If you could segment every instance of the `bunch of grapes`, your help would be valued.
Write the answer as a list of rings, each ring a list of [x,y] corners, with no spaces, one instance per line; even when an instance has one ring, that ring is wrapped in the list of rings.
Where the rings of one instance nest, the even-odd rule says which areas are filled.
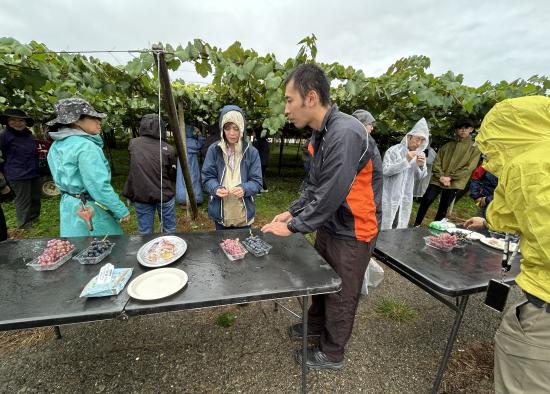
[[[222,241],[221,246],[224,251],[229,255],[234,258],[242,258],[246,252],[242,247],[240,243],[238,238],[236,239],[226,239]]]
[[[242,243],[251,253],[257,257],[263,256],[267,254],[270,250],[273,247],[258,236],[251,236],[246,238]]]
[[[93,240],[88,248],[86,254],[83,256],[88,257],[97,257],[99,256],[111,248],[112,244],[111,242],[107,240],[101,241],[97,240]]]
[[[456,235],[452,235],[447,233],[443,233],[437,236],[431,236],[425,237],[426,243],[430,246],[441,249],[446,250],[451,250],[458,245],[458,239]]]
[[[63,256],[72,251],[74,247],[68,240],[53,239],[48,241],[46,249],[43,252],[38,258],[38,263],[41,265],[49,265],[54,264]]]
[[[464,245],[470,242],[469,234],[467,233],[458,232],[454,234],[453,235],[457,238],[457,242],[458,246]]]

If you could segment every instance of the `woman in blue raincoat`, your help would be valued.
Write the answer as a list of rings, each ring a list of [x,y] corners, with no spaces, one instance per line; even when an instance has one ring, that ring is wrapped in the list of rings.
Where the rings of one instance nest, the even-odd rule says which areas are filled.
[[[185,129],[186,131],[186,145],[188,165],[192,182],[192,186],[195,196],[195,200],[197,204],[201,204],[203,200],[200,169],[198,155],[204,143],[204,137],[195,132],[196,128],[189,124],[187,124]],[[187,191],[180,162],[178,159],[177,164],[176,197],[176,202],[180,204],[187,204]]]
[[[110,168],[102,150],[103,142],[100,136],[101,128],[101,121],[106,115],[98,112],[85,100],[77,98],[59,100],[56,104],[57,117],[46,124],[51,127],[49,135],[54,140],[47,157],[48,163],[55,183],[62,193],[60,205],[60,235],[64,237],[80,236],[121,235],[123,231],[119,223],[129,221],[129,211],[112,188]]]

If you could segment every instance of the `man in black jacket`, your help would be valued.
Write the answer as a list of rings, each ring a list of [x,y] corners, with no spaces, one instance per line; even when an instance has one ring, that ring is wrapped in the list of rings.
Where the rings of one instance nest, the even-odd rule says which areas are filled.
[[[339,369],[343,367],[345,346],[351,335],[362,282],[378,233],[377,204],[382,190],[380,160],[374,161],[376,144],[369,143],[369,135],[358,120],[339,111],[336,105],[331,105],[329,96],[330,86],[325,73],[317,65],[303,64],[296,68],[286,80],[285,99],[285,112],[291,122],[298,128],[311,127],[313,133],[311,138],[312,158],[310,173],[306,186],[299,199],[292,203],[289,210],[276,216],[271,223],[264,226],[261,231],[281,236],[287,236],[294,232],[309,233],[317,230],[315,248],[339,275],[343,281],[340,293],[313,296],[311,306],[308,312],[309,325],[307,336],[320,336],[319,347],[307,351],[306,367],[314,369]],[[304,335],[301,323],[288,327],[291,338],[298,339]],[[302,350],[296,352],[297,363],[302,363]]]
[[[128,178],[124,187],[123,195],[133,203],[138,221],[138,227],[140,234],[147,234],[153,232],[155,214],[157,210],[161,223],[161,232],[174,233],[176,229],[175,196],[176,166],[176,150],[165,141],[166,133],[164,127],[157,114],[147,114],[141,119],[139,132],[141,136],[131,140],[128,147],[130,158],[130,168]]]

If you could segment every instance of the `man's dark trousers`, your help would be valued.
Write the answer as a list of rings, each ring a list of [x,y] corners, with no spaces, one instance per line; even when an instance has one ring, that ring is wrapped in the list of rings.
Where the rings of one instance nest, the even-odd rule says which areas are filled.
[[[320,335],[320,348],[332,361],[341,361],[344,356],[345,347],[351,335],[355,316],[365,272],[374,248],[376,237],[369,242],[347,239],[337,239],[325,230],[321,228],[317,232],[315,248],[320,254],[338,274],[342,280],[342,290],[336,293],[312,296],[312,304],[308,312],[309,326],[307,332]]]

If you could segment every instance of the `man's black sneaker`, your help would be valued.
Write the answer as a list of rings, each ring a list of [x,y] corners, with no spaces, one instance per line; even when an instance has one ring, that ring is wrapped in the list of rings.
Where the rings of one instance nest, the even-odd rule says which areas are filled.
[[[318,370],[326,369],[339,370],[344,367],[344,359],[338,362],[330,360],[326,354],[321,350],[317,347],[311,349],[307,349],[306,367],[309,369]],[[296,362],[300,365],[302,365],[302,349],[300,349],[295,351],[295,356]]]
[[[301,340],[303,337],[303,332],[302,323],[296,323],[298,324],[290,325],[288,328],[288,333],[290,338],[294,340]],[[320,334],[316,334],[309,332],[308,333],[308,338],[316,338],[320,337]]]

